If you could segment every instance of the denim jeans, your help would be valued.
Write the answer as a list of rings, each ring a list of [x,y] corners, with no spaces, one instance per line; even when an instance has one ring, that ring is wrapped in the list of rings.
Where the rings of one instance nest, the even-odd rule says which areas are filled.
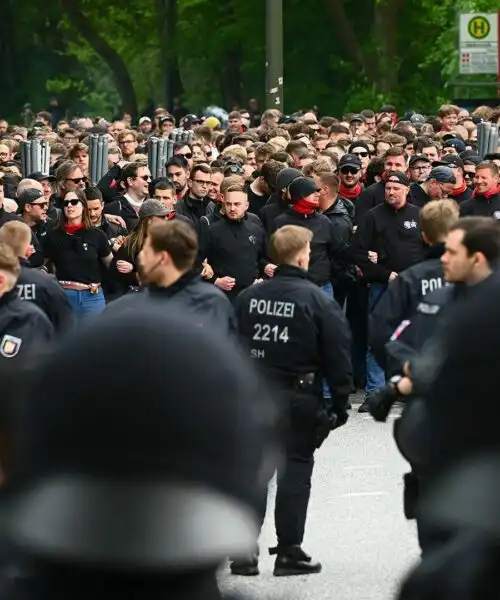
[[[70,304],[77,319],[80,320],[87,317],[92,314],[102,312],[106,306],[105,298],[101,287],[99,290],[97,294],[92,294],[87,290],[64,290]]]
[[[370,350],[369,346],[366,357],[366,383],[365,392],[368,394],[373,392],[385,385],[385,374],[383,369],[379,366]],[[373,311],[378,302],[387,289],[387,285],[379,282],[370,284],[368,307],[369,314]]]

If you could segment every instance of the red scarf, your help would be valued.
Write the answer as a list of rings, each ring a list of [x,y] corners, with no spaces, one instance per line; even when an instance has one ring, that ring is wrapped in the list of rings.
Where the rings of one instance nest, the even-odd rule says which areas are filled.
[[[363,190],[361,183],[357,183],[354,187],[347,187],[342,183],[340,183],[339,190],[339,194],[340,196],[350,200],[356,200]]]
[[[475,197],[476,195],[480,195],[487,199],[488,199],[492,196],[498,194],[500,194],[500,187],[497,187],[483,194],[479,194],[475,188],[471,196]]]
[[[292,209],[296,212],[303,215],[310,215],[317,211],[319,207],[319,203],[313,203],[308,201],[304,199],[301,199],[292,206]]]
[[[451,193],[452,196],[457,196],[463,193],[467,190],[467,185],[465,181],[463,181],[462,186],[459,188],[455,188]]]
[[[167,220],[171,220],[175,218],[176,214],[176,213],[177,212],[173,211],[169,213],[166,217]]]
[[[65,232],[72,235],[73,234],[80,230],[85,228],[85,223],[75,225],[67,224],[64,225]]]

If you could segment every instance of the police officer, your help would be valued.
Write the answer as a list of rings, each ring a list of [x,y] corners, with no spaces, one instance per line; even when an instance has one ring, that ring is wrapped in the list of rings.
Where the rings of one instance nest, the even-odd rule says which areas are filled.
[[[198,251],[197,234],[191,224],[176,220],[152,224],[148,229],[148,235],[139,256],[139,279],[146,288],[141,292],[125,295],[108,305],[106,312],[112,314],[125,312],[130,313],[163,303],[181,305],[183,310],[199,325],[210,322],[217,325],[224,332],[235,332],[234,312],[230,303],[225,294],[212,285],[204,281],[193,269]]]
[[[25,302],[18,297],[16,286],[20,271],[19,261],[12,249],[8,245],[1,243],[0,248],[0,360],[18,360],[26,356],[34,346],[49,342],[53,338],[54,328],[44,313],[31,302]]]
[[[285,464],[278,472],[275,517],[278,545],[269,552],[277,555],[274,571],[275,576],[315,573],[320,571],[321,563],[312,560],[301,548],[304,534],[315,452],[332,428],[344,425],[348,418],[346,407],[352,384],[349,327],[337,303],[309,280],[307,271],[310,259],[311,230],[294,225],[279,228],[270,239],[270,253],[278,266],[273,279],[246,289],[237,298],[235,309],[240,333],[248,345],[250,354],[258,363],[271,381],[275,382],[281,392],[288,419],[288,429]],[[257,554],[244,561],[235,560],[231,566],[233,573],[247,575],[258,573]],[[328,407],[322,403],[322,378],[327,379],[331,392]]]
[[[444,283],[444,278],[441,257],[445,249],[444,243],[449,229],[458,219],[459,211],[457,203],[452,200],[435,201],[428,202],[421,211],[419,216],[421,233],[424,241],[428,246],[427,259],[401,272],[397,278],[389,284],[386,292],[381,298],[370,317],[370,345],[377,362],[382,366],[386,365],[385,345],[396,328],[401,322],[412,317],[421,299],[431,292],[442,287]]]
[[[0,228],[0,243],[4,243],[11,247],[15,254],[19,259],[21,269],[16,287],[19,299],[31,301],[41,309],[49,319],[57,333],[61,333],[71,328],[75,324],[74,314],[64,292],[56,279],[44,271],[31,268],[26,258],[29,254],[31,237],[31,231],[25,223],[18,221],[12,221]]]

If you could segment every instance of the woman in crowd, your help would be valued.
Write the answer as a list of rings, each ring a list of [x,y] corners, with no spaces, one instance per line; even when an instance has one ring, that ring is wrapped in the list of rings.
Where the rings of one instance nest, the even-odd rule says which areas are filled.
[[[52,267],[66,294],[76,316],[80,319],[92,313],[102,311],[106,306],[101,284],[101,264],[109,267],[112,257],[107,239],[104,233],[91,225],[88,212],[86,196],[81,189],[65,192],[62,198],[62,209],[58,226],[47,233],[42,239],[43,250],[46,260]]]
[[[111,276],[115,283],[113,297],[116,298],[130,291],[137,291],[140,285],[138,276],[137,259],[146,239],[149,226],[152,223],[166,219],[170,214],[175,215],[160,200],[152,199],[144,201],[139,211],[139,223],[136,229],[126,237],[121,247],[116,253],[111,263],[110,272]]]

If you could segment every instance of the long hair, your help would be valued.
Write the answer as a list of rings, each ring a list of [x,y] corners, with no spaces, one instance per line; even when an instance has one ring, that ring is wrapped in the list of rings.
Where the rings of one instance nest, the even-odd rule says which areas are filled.
[[[138,255],[142,248],[146,239],[149,225],[152,219],[150,216],[141,220],[135,230],[130,233],[124,240],[124,246],[129,252],[130,256],[135,258]]]
[[[69,193],[74,193],[83,206],[82,221],[86,229],[93,227],[90,220],[89,214],[86,195],[82,189],[77,189],[72,192],[66,192],[62,199],[64,202],[64,197]],[[63,207],[60,213],[58,227],[64,231],[67,220]]]

